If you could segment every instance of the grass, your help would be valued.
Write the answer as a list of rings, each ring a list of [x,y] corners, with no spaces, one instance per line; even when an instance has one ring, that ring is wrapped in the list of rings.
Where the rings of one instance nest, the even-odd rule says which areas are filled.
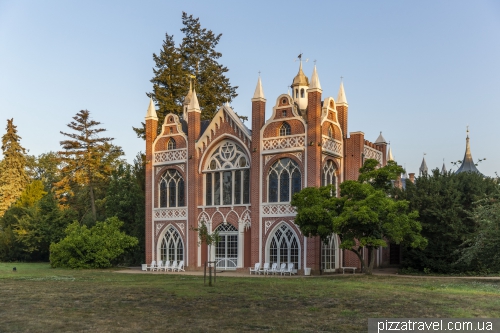
[[[0,332],[161,332],[168,331],[191,332],[239,332],[243,331],[308,332],[367,332],[367,318],[380,317],[418,318],[427,317],[482,317],[491,318],[500,316],[500,280],[420,278],[350,275],[313,278],[235,278],[218,276],[216,285],[211,288],[203,285],[203,277],[166,274],[119,274],[111,270],[79,270],[51,269],[48,264],[0,263]],[[16,265],[17,273],[11,270]]]

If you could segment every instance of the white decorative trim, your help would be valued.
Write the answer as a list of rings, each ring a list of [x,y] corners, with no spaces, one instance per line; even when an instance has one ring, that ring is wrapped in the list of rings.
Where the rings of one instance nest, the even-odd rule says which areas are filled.
[[[294,207],[289,204],[273,203],[266,203],[262,205],[262,215],[265,216],[273,216],[292,215],[296,215],[296,211],[295,211]]]
[[[251,226],[251,222],[250,211],[246,210],[242,215],[240,219],[239,218],[239,223],[243,224],[245,231],[249,229]]]
[[[265,164],[263,165],[266,165],[269,161],[271,159],[276,155],[266,155],[265,158]]]
[[[166,223],[157,223],[156,226],[156,235],[157,237],[159,233],[162,228],[165,224]]]
[[[159,167],[156,167],[156,175],[158,175],[158,174],[161,170],[163,168]]]
[[[183,219],[183,220],[187,219],[187,207],[177,207],[173,208],[154,208],[153,211],[153,219],[156,220],[176,220]]]
[[[185,169],[185,164],[183,163],[179,164],[175,166],[179,167],[184,173]]]
[[[265,234],[267,234],[269,229],[276,221],[274,220],[268,220],[266,221],[265,222]]]
[[[298,152],[294,153],[290,153],[295,156],[302,162],[302,156],[303,156],[302,152]]]
[[[179,228],[184,236],[185,233],[185,224],[183,223],[176,223],[176,224]]]
[[[366,159],[376,159],[381,165],[383,162],[383,153],[373,148],[366,145],[365,144],[363,152],[365,160]]]
[[[183,149],[179,149],[163,151],[155,152],[154,155],[154,164],[170,164],[182,162],[185,162],[187,158],[187,149],[185,148],[181,148]]]
[[[292,148],[301,148],[305,147],[305,143],[306,139],[304,134],[297,135],[279,137],[276,137],[262,140],[262,151],[268,150],[272,150]]]
[[[322,139],[322,143],[323,151],[330,153],[339,157],[342,157],[342,145],[343,145],[342,141],[337,140],[329,137],[327,136],[323,136]]]

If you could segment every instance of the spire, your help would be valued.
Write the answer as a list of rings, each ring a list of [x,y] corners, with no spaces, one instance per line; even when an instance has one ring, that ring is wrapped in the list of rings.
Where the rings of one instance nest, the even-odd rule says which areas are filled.
[[[189,81],[190,85],[189,90],[187,94],[184,99],[183,105],[183,120],[188,121],[187,111],[191,101],[192,97],[192,80],[190,79]]]
[[[254,94],[253,99],[265,99],[265,97],[263,91],[260,75],[259,76],[256,88]]]
[[[298,73],[295,77],[292,84],[292,87],[299,86],[309,86],[309,81],[307,77],[304,73],[302,69],[302,60],[300,60],[300,64]]]
[[[194,90],[193,88],[191,101],[188,108],[188,112],[193,112],[193,111],[197,112],[201,112],[198,101],[195,89]]]
[[[394,161],[394,159],[390,145],[389,147],[387,159],[387,161]]]
[[[443,159],[443,163],[441,171],[441,172],[444,176],[447,172],[447,170],[445,166],[444,157]]]
[[[345,91],[344,90],[343,81],[341,81],[341,82],[338,94],[337,100],[337,104],[348,104],[347,100],[346,99]]]
[[[145,119],[148,120],[158,120],[157,114],[156,112],[155,105],[151,97],[150,98],[150,102],[148,107],[147,112]]]
[[[309,89],[321,89],[321,87],[319,79],[317,72],[316,65],[314,65],[313,73],[312,74],[311,79],[311,83],[309,87]]]
[[[470,149],[469,136],[469,131],[467,127],[466,145],[466,149],[465,153],[464,158],[460,167],[456,172],[456,173],[467,172],[473,172],[481,174],[474,163],[472,157]]]
[[[387,144],[387,142],[383,136],[382,137],[382,132],[380,132],[380,134],[375,142],[375,144]]]
[[[420,165],[419,171],[419,175],[421,176],[428,173],[428,168],[426,164],[425,157],[425,153],[424,155],[421,166]]]

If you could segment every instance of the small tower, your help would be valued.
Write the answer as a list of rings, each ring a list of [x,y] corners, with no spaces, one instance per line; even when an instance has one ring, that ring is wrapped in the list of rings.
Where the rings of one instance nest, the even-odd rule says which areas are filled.
[[[481,174],[474,163],[471,155],[469,139],[469,131],[467,127],[466,145],[466,149],[465,153],[464,158],[460,167],[456,172],[456,173],[467,172],[472,172],[476,173]]]
[[[425,153],[421,164],[421,165],[419,169],[419,176],[422,176],[428,174],[428,168],[426,164],[425,157]]]
[[[340,85],[340,86],[336,103],[336,106],[339,122],[345,139],[347,137],[348,129],[348,105],[344,89],[343,83],[342,79]]]
[[[382,148],[383,151],[382,158],[383,156],[382,161],[383,159],[382,165],[386,165],[387,163],[387,159],[388,155],[386,154],[387,146],[387,142],[383,136],[381,131],[380,133],[374,144]],[[392,151],[391,154],[392,156]]]
[[[306,92],[307,94],[307,112],[306,116],[307,126],[306,142],[308,143],[306,148],[308,161],[309,160],[317,162],[321,161],[321,145],[322,141],[321,124],[321,105],[322,91],[315,64],[311,78],[311,83]],[[320,163],[312,163],[312,165],[308,165],[307,182],[307,186],[320,186],[320,169]]]
[[[150,100],[145,119],[146,125],[146,162],[145,166],[146,182],[146,208],[145,225],[146,223],[145,243],[146,249],[151,249],[154,239],[152,226],[153,220],[153,199],[152,194],[154,173],[153,172],[153,164],[154,158],[153,143],[157,137],[158,119],[154,103],[151,97]],[[146,251],[146,262],[150,262],[153,260],[151,251]]]
[[[299,110],[303,111],[307,109],[308,104],[308,100],[307,91],[309,87],[309,81],[307,77],[304,73],[302,69],[302,62],[301,55],[299,55],[299,62],[300,62],[298,74],[295,77],[291,86],[292,90],[292,96],[294,101],[298,106]]]

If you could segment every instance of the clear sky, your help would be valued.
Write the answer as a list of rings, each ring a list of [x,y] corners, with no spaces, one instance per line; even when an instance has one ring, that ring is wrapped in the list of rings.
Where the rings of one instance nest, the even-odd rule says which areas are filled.
[[[44,1],[0,0],[0,136],[5,133],[6,119],[13,117],[22,138],[22,145],[35,155],[60,149],[61,131],[68,131],[67,125],[79,110],[88,109],[95,120],[102,122],[115,143],[124,149],[127,160],[132,161],[137,152],[145,150],[144,143],[131,129],[144,119],[149,101],[145,93],[152,90],[152,54],[159,52],[166,33],[173,34],[177,43],[181,42],[182,10],[199,18],[203,27],[223,34],[218,49],[224,56],[219,61],[229,68],[228,76],[240,95],[231,104],[239,114],[251,116],[251,100],[260,70],[269,115],[277,97],[286,91],[298,69],[297,56],[301,51],[310,61],[304,64],[304,72],[310,77],[315,59],[324,97],[336,97],[342,75],[349,107],[349,132],[363,131],[367,140],[374,141],[381,131],[391,145],[396,161],[410,172],[417,172],[425,152],[428,168],[441,167],[444,159],[447,167],[464,156],[466,128],[469,124],[473,159],[488,158],[477,167],[484,175],[493,176],[500,168],[500,155],[495,144],[500,120],[500,1],[193,1]]]

